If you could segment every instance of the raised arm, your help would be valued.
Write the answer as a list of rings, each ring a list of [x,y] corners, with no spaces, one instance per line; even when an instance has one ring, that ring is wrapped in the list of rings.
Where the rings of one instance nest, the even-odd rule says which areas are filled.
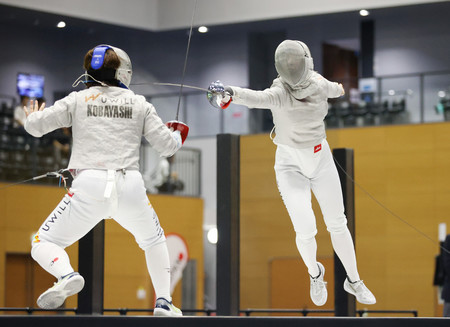
[[[24,128],[30,134],[36,137],[40,137],[59,128],[66,127],[70,127],[72,124],[72,118],[70,114],[70,109],[76,105],[76,101],[75,92],[56,102],[53,106],[46,108],[44,102],[39,108],[37,100],[31,101],[28,107],[24,107],[27,118],[26,117]]]

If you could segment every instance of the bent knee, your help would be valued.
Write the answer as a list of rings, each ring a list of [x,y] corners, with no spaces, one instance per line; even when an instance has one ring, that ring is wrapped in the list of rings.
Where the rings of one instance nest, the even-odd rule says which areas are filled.
[[[39,232],[38,232],[34,234],[31,241],[31,246],[33,247],[41,242],[41,238],[40,237]]]
[[[35,255],[43,241],[39,236],[39,233],[37,233],[32,237],[31,246],[31,256],[34,260],[35,259]]]
[[[46,241],[44,240],[40,237],[39,232],[38,232],[32,237],[31,244],[31,254],[33,257],[33,252],[38,248],[41,243]]]
[[[338,234],[343,233],[347,230],[347,220],[345,216],[337,218],[336,218],[331,221],[328,221],[327,225],[327,229],[330,233],[334,234]]]
[[[307,234],[304,233],[296,232],[296,240],[298,243],[305,244],[311,243],[314,239],[316,234],[317,234],[317,229]]]
[[[136,238],[136,241],[141,249],[145,251],[146,250],[156,245],[165,241],[166,241],[166,237],[165,237],[164,233],[151,237],[148,238],[143,240],[137,240]]]

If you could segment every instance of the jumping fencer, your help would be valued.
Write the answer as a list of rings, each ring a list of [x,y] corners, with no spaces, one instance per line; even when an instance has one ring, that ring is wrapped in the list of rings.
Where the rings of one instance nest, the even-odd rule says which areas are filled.
[[[73,147],[68,167],[74,178],[71,188],[41,226],[32,241],[31,255],[46,271],[56,277],[57,282],[37,299],[38,306],[45,309],[55,309],[62,305],[66,298],[81,291],[85,282],[82,276],[72,268],[68,255],[64,249],[80,239],[103,219],[112,218],[133,235],[141,249],[145,252],[146,261],[157,299],[155,304],[154,315],[165,316],[182,316],[182,312],[172,304],[170,292],[170,262],[164,233],[157,216],[147,197],[142,176],[139,171],[139,153],[142,135],[163,156],[171,156],[181,147],[187,136],[189,128],[183,122],[173,121],[164,124],[153,106],[142,96],[128,89],[132,75],[132,67],[130,59],[126,52],[114,46],[100,45],[87,52],[84,58],[84,67],[86,71],[74,84],[83,82],[87,89],[71,93],[46,109],[44,104],[39,107],[36,100],[26,108],[25,130],[36,138],[62,127],[72,127],[73,137]]]
[[[296,235],[296,245],[310,276],[310,297],[317,306],[325,305],[327,298],[327,290],[324,278],[325,270],[323,265],[316,260],[317,246],[315,237],[317,233],[315,217],[311,204],[311,189],[318,201],[335,251],[345,268],[347,276],[342,287],[349,293],[353,294],[361,304],[376,304],[376,299],[360,278],[357,268],[356,257],[352,237],[347,227],[340,181],[326,137],[324,119],[328,110],[327,98],[337,98],[345,94],[343,85],[329,81],[313,70],[313,60],[309,49],[304,42],[293,40],[285,40],[279,44],[275,52],[275,65],[278,75],[270,87],[262,91],[258,91],[232,86],[225,86],[219,81],[212,83],[207,94],[211,105],[224,109],[232,102],[252,108],[263,108],[270,109],[273,116],[274,128],[271,133],[275,132],[274,142],[277,146],[274,169],[279,190],[292,222]]]

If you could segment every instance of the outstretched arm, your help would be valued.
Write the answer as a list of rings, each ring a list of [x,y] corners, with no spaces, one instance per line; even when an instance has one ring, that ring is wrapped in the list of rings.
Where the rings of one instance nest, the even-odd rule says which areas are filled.
[[[250,108],[259,108],[266,109],[277,108],[282,106],[282,96],[283,90],[279,88],[268,88],[262,91],[257,91],[245,88],[230,86],[233,92],[233,103],[238,104],[244,105]]]
[[[229,105],[231,101],[237,104],[245,105],[250,108],[255,108],[270,109],[280,107],[282,106],[282,99],[287,97],[286,91],[280,87],[273,87],[261,91],[257,91],[249,89],[232,86],[225,86],[219,81],[210,84],[207,96],[210,102],[213,106],[224,109]]]
[[[336,98],[344,95],[345,93],[345,91],[343,86],[341,83],[331,82],[325,79],[324,79],[327,84],[327,91],[328,89],[327,96],[329,98]]]

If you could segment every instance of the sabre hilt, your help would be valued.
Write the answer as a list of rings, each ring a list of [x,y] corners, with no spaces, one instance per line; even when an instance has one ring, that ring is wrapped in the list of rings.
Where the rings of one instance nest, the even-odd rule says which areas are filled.
[[[208,100],[212,106],[221,109],[226,109],[232,101],[233,91],[231,87],[225,86],[223,84],[219,79],[209,85],[207,95]]]

